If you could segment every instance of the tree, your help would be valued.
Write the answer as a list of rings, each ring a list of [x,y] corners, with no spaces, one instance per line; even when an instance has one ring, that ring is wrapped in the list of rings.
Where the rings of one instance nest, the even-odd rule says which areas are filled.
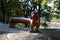
[[[1,0],[1,2],[2,14],[3,15],[2,17],[3,19],[2,18],[4,24],[6,20],[5,19],[5,1]]]
[[[4,15],[2,17],[4,18],[2,19],[4,23],[8,21],[6,20],[9,20],[10,17],[15,16],[22,16],[22,14],[20,4],[19,0],[1,0],[0,3],[0,8],[1,12],[0,10],[1,14],[2,15]]]

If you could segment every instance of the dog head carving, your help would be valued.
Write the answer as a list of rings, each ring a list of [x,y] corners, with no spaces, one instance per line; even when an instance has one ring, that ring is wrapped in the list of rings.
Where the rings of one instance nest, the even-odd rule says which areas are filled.
[[[38,13],[34,11],[33,11],[30,16],[30,18],[34,20],[38,20]]]

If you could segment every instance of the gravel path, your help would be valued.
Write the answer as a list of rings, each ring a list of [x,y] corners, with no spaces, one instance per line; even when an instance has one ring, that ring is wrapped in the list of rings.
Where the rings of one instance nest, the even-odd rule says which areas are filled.
[[[60,29],[40,29],[40,32],[38,33],[29,33],[29,31],[25,31],[21,32],[20,31],[15,33],[7,33],[3,32],[5,33],[0,33],[0,40],[60,40]]]
[[[60,29],[39,29],[39,33],[31,33],[29,32],[29,28],[25,28],[21,29],[22,28],[18,29],[14,28],[15,29],[11,28],[8,28],[9,25],[1,23],[0,24],[0,40],[60,40]],[[2,25],[3,25],[3,26],[2,27]]]

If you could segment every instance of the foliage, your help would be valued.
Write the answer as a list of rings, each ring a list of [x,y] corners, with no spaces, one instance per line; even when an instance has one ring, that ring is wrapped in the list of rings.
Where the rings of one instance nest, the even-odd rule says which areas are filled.
[[[28,5],[28,2],[31,1],[31,4],[34,5],[33,7],[35,7],[35,10],[37,5],[39,6],[38,14],[39,13],[39,18],[41,18],[41,17],[45,17],[45,21],[50,21],[52,19],[52,14],[53,14],[55,8],[57,8],[58,10],[60,10],[60,4],[59,5],[60,1],[59,0],[56,0],[56,1],[54,0],[54,2],[52,6],[48,6],[47,3],[51,3],[53,0],[27,0],[23,2],[20,2],[20,0],[2,0],[2,1],[0,0],[0,21],[4,20],[4,18],[6,19],[5,21],[8,22],[9,19],[10,17],[17,17],[17,16],[20,17],[20,16],[24,16],[25,15],[25,11],[26,13],[31,13],[32,10],[31,9],[33,8]],[[60,15],[60,12],[56,12],[58,15],[57,16],[59,16]],[[3,6],[2,6],[2,2],[3,2]],[[3,12],[3,9],[4,9],[4,12]],[[27,14],[27,15],[30,15],[30,14]],[[3,15],[5,15],[3,16]],[[1,20],[1,19],[3,19]],[[4,6],[4,7],[3,6]],[[3,8],[2,8],[3,7]],[[39,20],[40,21],[40,20]]]
[[[4,16],[6,16],[6,18],[4,17],[2,20],[4,19],[5,18],[7,20],[5,21],[9,20],[10,17],[15,16],[22,16],[21,7],[20,9],[20,4],[19,0],[4,0],[0,1],[0,9],[1,11],[0,12],[1,12],[2,12],[2,8],[1,10],[2,5],[1,5],[3,1],[4,7],[4,12],[5,10],[4,14],[5,14]],[[2,15],[4,15],[1,13],[0,14]],[[2,17],[2,16],[1,16],[1,17]]]

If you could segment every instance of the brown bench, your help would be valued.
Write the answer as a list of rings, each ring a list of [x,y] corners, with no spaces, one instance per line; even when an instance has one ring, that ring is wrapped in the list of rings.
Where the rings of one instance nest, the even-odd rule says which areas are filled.
[[[15,22],[16,23],[20,23],[29,24],[31,30],[33,30],[33,27],[36,26],[36,31],[38,31],[39,25],[38,19],[39,17],[37,12],[33,11],[34,12],[31,12],[30,18],[18,17],[11,17],[9,21],[10,26],[8,27],[13,28],[15,27],[13,26]]]

